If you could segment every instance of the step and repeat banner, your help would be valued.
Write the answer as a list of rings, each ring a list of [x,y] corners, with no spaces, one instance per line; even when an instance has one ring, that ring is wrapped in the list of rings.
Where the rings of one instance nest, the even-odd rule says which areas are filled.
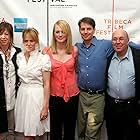
[[[22,30],[23,30],[28,27],[33,27],[37,29],[39,33],[40,41],[40,46],[42,47],[46,46],[47,42],[47,4],[47,0],[1,0],[0,3],[0,22],[6,21],[12,24],[14,28],[14,42],[16,46],[22,47],[22,35],[21,37]]]
[[[95,20],[96,24],[96,30],[95,34],[98,38],[102,38],[111,39],[111,35],[114,30],[119,29],[125,29],[129,34],[130,35],[130,39],[136,42],[140,43],[140,13],[140,7],[139,0],[49,0],[49,19],[48,17],[50,29],[49,33],[49,37],[51,36],[52,28],[53,24],[59,19],[63,19],[67,21],[70,25],[72,29],[73,35],[73,41],[74,43],[80,40],[81,39],[78,31],[79,31],[77,23],[78,23],[79,19],[80,19],[87,16],[91,17]]]
[[[13,25],[14,29],[14,41],[17,46],[22,47],[22,42],[21,33],[25,28],[30,27],[34,27],[39,31],[40,43],[42,47],[49,45],[51,41],[52,35],[53,26],[56,21],[60,19],[66,20],[70,25],[72,30],[73,38],[73,43],[81,40],[78,27],[78,22],[81,18],[86,17],[91,17],[95,20],[96,24],[96,30],[95,35],[99,38],[111,39],[112,32],[117,29],[125,29],[129,34],[131,40],[137,43],[140,43],[140,15],[139,17],[140,9],[140,5],[138,0],[81,0],[1,0],[0,7],[0,22],[4,21],[8,21]]]

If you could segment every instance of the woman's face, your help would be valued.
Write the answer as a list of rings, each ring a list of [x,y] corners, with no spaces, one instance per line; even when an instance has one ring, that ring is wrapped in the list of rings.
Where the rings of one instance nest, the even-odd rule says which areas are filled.
[[[33,39],[29,34],[26,34],[24,40],[24,45],[25,49],[27,52],[31,52],[35,50],[36,44],[36,43]]]
[[[11,40],[9,32],[6,30],[2,33],[0,33],[0,44],[1,48],[5,49],[4,48],[4,47],[8,48],[10,44]]]
[[[67,34],[63,31],[61,27],[57,25],[55,25],[54,34],[55,39],[57,42],[58,43],[62,43],[66,42],[67,38]]]

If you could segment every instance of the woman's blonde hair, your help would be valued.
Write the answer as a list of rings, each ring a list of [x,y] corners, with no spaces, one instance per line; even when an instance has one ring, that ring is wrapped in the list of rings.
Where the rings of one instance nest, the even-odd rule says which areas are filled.
[[[54,36],[55,31],[55,27],[56,25],[61,26],[59,27],[63,30],[67,37],[66,44],[66,52],[67,54],[71,54],[72,52],[72,35],[70,25],[64,20],[58,20],[54,25],[53,29],[53,33],[51,46],[50,46],[53,53],[57,53],[57,49],[55,35]]]

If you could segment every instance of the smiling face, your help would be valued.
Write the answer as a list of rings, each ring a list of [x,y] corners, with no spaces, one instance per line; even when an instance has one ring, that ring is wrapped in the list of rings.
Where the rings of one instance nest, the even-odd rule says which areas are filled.
[[[92,40],[95,30],[96,29],[92,27],[92,25],[82,22],[81,22],[79,30],[82,38],[84,41],[89,42]]]
[[[117,53],[118,55],[123,56],[124,56],[127,50],[129,41],[128,35],[126,31],[119,29],[120,30],[116,30],[112,35],[112,44],[114,49]]]
[[[66,33],[60,26],[56,24],[54,30],[54,37],[57,43],[62,43],[66,42],[67,38],[67,34]]]
[[[9,32],[5,29],[4,31],[0,33],[0,46],[3,50],[5,47],[5,49],[9,47],[11,42],[11,38]]]
[[[59,20],[54,24],[53,29],[53,34],[52,38],[51,49],[53,53],[57,53],[57,52],[58,47],[62,47],[66,50],[66,54],[67,52],[68,54],[72,52],[72,37],[71,28],[69,24],[64,20]]]
[[[3,51],[7,51],[5,50],[10,49],[11,45],[12,47],[13,41],[13,28],[11,24],[7,22],[1,22],[0,25],[0,47]]]

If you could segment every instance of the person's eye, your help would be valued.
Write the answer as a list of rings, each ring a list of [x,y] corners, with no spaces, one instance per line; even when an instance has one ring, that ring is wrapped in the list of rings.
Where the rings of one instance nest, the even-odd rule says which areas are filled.
[[[58,34],[59,32],[60,31],[56,31],[54,32]]]

